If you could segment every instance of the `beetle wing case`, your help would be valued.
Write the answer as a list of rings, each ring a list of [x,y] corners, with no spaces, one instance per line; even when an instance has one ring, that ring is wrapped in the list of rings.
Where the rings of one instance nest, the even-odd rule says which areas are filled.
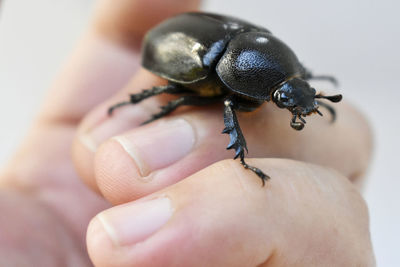
[[[217,74],[226,86],[235,92],[241,94],[258,99],[268,100],[272,89],[284,81],[289,77],[299,76],[302,74],[303,68],[292,50],[281,41],[269,33],[259,32],[246,32],[238,35],[230,42],[224,54],[218,63],[216,69]]]
[[[147,33],[143,42],[142,65],[147,69],[159,76],[171,81],[183,84],[193,83],[206,78],[210,73],[215,71],[215,66],[222,55],[228,43],[237,33],[245,31],[260,31],[269,32],[267,30],[236,18],[208,13],[185,13],[171,18],[158,25]]]

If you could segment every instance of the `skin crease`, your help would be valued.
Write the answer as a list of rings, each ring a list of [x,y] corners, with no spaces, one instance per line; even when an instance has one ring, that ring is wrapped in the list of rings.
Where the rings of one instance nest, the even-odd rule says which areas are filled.
[[[264,188],[259,178],[242,168],[239,163],[231,160],[219,161],[233,157],[232,151],[225,151],[224,147],[228,142],[228,136],[219,134],[222,129],[222,108],[217,105],[208,109],[184,108],[162,121],[180,118],[190,123],[195,135],[195,143],[189,154],[176,162],[152,173],[145,179],[139,177],[137,166],[117,141],[108,138],[126,133],[135,134],[150,128],[137,127],[146,115],[157,110],[158,104],[167,101],[170,97],[153,98],[139,105],[118,111],[111,120],[104,113],[111,104],[126,98],[127,94],[165,82],[140,69],[138,45],[143,34],[153,25],[172,14],[195,9],[199,1],[121,0],[101,0],[98,4],[90,27],[56,80],[31,129],[18,151],[0,175],[0,212],[7,216],[0,216],[0,228],[4,234],[0,235],[0,265],[9,266],[35,264],[39,266],[91,266],[85,247],[85,233],[90,260],[97,266],[374,266],[374,260],[368,228],[368,216],[364,201],[349,179],[361,181],[360,174],[365,172],[371,152],[371,135],[365,119],[346,102],[336,105],[339,120],[334,124],[329,124],[329,118],[309,117],[304,132],[295,132],[289,127],[290,114],[269,103],[253,113],[238,115],[252,156],[264,158],[249,161],[273,177]],[[168,197],[174,210],[173,215],[161,229],[140,243],[121,247],[112,242],[99,221],[104,211],[111,211],[121,206],[110,207],[108,201],[114,204],[143,202],[159,197]],[[105,129],[97,140],[90,134],[101,126]],[[78,178],[83,180],[96,194],[90,191]],[[268,157],[291,158],[297,160],[273,159]],[[70,158],[71,143],[73,163]]]

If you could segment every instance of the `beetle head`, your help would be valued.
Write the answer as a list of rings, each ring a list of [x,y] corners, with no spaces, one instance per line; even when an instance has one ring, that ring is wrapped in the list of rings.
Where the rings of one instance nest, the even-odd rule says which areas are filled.
[[[291,127],[297,130],[302,130],[306,121],[302,118],[313,113],[317,113],[322,116],[322,113],[318,109],[318,104],[315,98],[322,98],[327,99],[333,102],[338,102],[342,99],[341,95],[328,96],[316,95],[316,90],[310,86],[308,82],[299,78],[292,78],[284,83],[273,92],[272,99],[278,107],[283,108],[287,108],[291,112],[293,116],[291,122]],[[297,118],[301,121],[297,122]]]

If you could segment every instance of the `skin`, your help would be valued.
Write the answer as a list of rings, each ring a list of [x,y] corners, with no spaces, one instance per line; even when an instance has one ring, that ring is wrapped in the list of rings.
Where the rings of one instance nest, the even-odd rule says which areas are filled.
[[[152,98],[138,105],[120,109],[112,118],[105,116],[108,107],[133,93],[166,82],[139,68],[138,43],[148,28],[171,14],[197,9],[198,1],[124,0],[103,0],[98,3],[91,25],[57,78],[30,131],[18,151],[0,175],[0,218],[0,266],[29,266],[33,262],[38,266],[91,266],[90,260],[97,266],[375,266],[370,238],[367,207],[358,190],[371,155],[371,134],[364,117],[347,102],[337,104],[338,119],[335,124],[329,124],[329,117],[309,116],[305,129],[299,133],[289,127],[290,114],[269,103],[252,113],[238,115],[250,150],[249,163],[256,165],[272,177],[264,188],[255,173],[244,170],[238,161],[230,160],[233,152],[224,150],[229,138],[219,133],[223,129],[222,106],[217,105],[208,109],[184,108],[164,119],[142,127],[138,125],[170,97]],[[86,254],[85,241],[90,257]]]

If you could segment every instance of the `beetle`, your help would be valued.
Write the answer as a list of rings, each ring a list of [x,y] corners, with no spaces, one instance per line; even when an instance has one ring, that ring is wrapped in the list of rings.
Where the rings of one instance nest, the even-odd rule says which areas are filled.
[[[261,178],[264,185],[269,176],[256,167],[248,165],[244,160],[247,149],[246,142],[237,119],[236,111],[252,111],[265,102],[273,101],[279,108],[287,108],[292,114],[290,125],[294,130],[302,130],[305,123],[304,117],[313,113],[322,114],[318,109],[320,105],[324,107],[332,114],[332,122],[335,118],[335,109],[321,100],[325,99],[335,103],[341,101],[342,95],[325,96],[321,94],[316,94],[316,90],[309,85],[308,81],[312,79],[328,80],[336,85],[336,79],[331,76],[315,76],[301,64],[293,51],[283,42],[276,37],[268,30],[237,18],[209,13],[195,12],[181,14],[166,20],[152,29],[145,35],[142,46],[142,64],[144,68],[168,81],[167,85],[154,87],[130,96],[129,100],[112,105],[107,112],[111,115],[116,108],[130,104],[135,104],[149,97],[165,93],[170,94],[181,94],[181,96],[161,107],[161,111],[155,114],[142,124],[148,123],[165,116],[183,105],[202,106],[220,102],[224,104],[223,116],[225,127],[222,132],[230,135],[230,142],[226,149],[235,149],[234,159],[239,158],[244,168],[251,170]]]

